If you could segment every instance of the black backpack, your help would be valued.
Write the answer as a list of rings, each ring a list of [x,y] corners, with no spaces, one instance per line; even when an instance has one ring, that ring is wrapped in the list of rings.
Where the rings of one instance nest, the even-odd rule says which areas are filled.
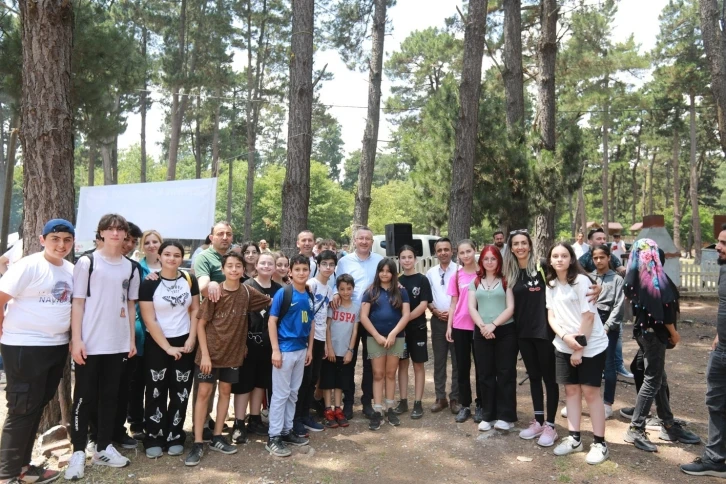
[[[86,297],[91,297],[90,286],[90,281],[91,275],[94,269],[94,259],[93,255],[94,250],[84,253],[79,259],[84,256],[88,257],[90,262],[89,265],[88,279]],[[140,264],[136,261],[124,256],[131,264],[131,273],[129,279],[129,286],[127,289],[127,295],[130,288],[130,283],[133,277],[135,269],[141,274],[140,268]],[[189,282],[189,279],[186,280]],[[191,288],[191,282],[190,285]]]
[[[291,283],[283,288],[283,298],[280,310],[280,313],[278,317],[278,321],[281,321],[288,312],[290,308],[292,300],[294,287]],[[306,292],[314,308],[315,300],[314,296],[306,284]],[[311,319],[314,319],[315,315],[322,306],[322,304],[318,308],[313,314]]]

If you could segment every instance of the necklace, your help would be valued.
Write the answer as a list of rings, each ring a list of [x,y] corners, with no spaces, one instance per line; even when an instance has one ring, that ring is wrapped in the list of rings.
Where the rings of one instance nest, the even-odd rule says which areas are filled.
[[[164,286],[167,290],[168,291],[172,292],[177,288],[178,276],[176,279],[174,279],[174,281],[173,285],[169,286],[164,282],[165,279],[159,275],[160,279],[160,280]],[[178,273],[177,272],[177,277],[178,275]]]
[[[482,282],[483,283],[486,290],[491,290],[497,286],[498,284],[498,278],[495,277],[490,283],[489,280],[485,278]]]

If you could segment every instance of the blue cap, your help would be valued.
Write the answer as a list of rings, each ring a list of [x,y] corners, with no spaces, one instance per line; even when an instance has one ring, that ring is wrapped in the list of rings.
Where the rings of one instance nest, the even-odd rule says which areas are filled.
[[[64,219],[52,219],[45,224],[42,234],[44,237],[51,233],[60,232],[65,232],[69,233],[75,237],[75,230],[73,225],[68,221]]]

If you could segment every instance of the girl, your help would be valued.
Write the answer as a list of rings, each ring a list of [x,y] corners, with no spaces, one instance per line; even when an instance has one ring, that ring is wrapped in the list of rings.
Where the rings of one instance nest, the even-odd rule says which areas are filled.
[[[527,230],[523,229],[510,232],[504,259],[504,275],[510,286],[514,297],[514,320],[516,328],[519,348],[530,382],[530,389],[534,410],[534,418],[527,429],[522,430],[519,435],[521,439],[530,440],[539,437],[538,444],[545,447],[552,446],[558,437],[554,424],[558,405],[559,389],[555,376],[555,361],[554,352],[551,342],[554,336],[548,326],[547,319],[544,271],[536,265],[532,250],[532,241]],[[545,421],[543,382],[547,392],[547,412]]]
[[[601,463],[609,457],[609,451],[604,439],[605,431],[605,413],[599,389],[605,362],[608,340],[595,305],[588,301],[587,293],[591,282],[580,265],[571,246],[566,243],[558,243],[549,250],[548,260],[550,265],[546,272],[546,303],[549,323],[556,336],[553,342],[555,349],[557,383],[565,385],[569,435],[554,450],[555,455],[560,456],[583,451],[580,432],[581,404],[583,394],[588,405],[593,428],[594,439],[585,461],[592,465]]]
[[[378,430],[381,424],[384,395],[388,421],[393,426],[400,426],[400,421],[394,410],[395,378],[399,362],[404,352],[404,329],[409,320],[410,308],[408,292],[399,287],[395,264],[391,259],[385,258],[378,263],[373,283],[362,295],[360,320],[368,332],[367,343],[368,357],[372,362],[374,411],[370,419],[369,430]]]
[[[245,280],[255,277],[257,275],[256,268],[256,264],[260,254],[259,246],[254,241],[248,241],[241,245],[241,252],[244,257],[245,263]]]
[[[261,410],[263,401],[272,387],[272,348],[269,340],[268,323],[269,311],[264,310],[257,312],[250,312],[248,316],[247,355],[240,370],[239,382],[231,386],[234,397],[235,423],[232,437],[235,443],[240,444],[246,443],[248,434],[267,436],[268,427],[262,423]],[[252,287],[271,298],[282,286],[271,279],[275,271],[275,259],[271,253],[263,253],[258,256],[255,270],[257,274],[254,278],[248,279],[244,284]],[[250,410],[248,422],[245,427],[245,419],[248,403]]]
[[[405,349],[404,354],[399,363],[398,375],[399,389],[401,399],[395,411],[398,415],[408,411],[408,380],[409,358],[413,361],[415,386],[415,396],[411,418],[418,419],[423,416],[422,400],[425,381],[425,374],[424,363],[428,361],[426,308],[433,301],[430,284],[427,277],[417,272],[415,268],[416,256],[413,247],[405,244],[399,252],[399,262],[404,272],[399,278],[399,282],[406,290],[411,300],[410,304],[411,310],[405,332]]]
[[[193,381],[194,353],[196,337],[196,316],[199,306],[199,289],[195,276],[179,271],[185,248],[178,242],[167,241],[159,247],[161,266],[160,277],[155,280],[144,280],[141,285],[139,303],[146,328],[151,338],[145,338],[146,403],[145,412],[146,434],[144,441],[147,458],[159,458],[166,449],[170,455],[182,455],[186,435],[183,430],[189,398]]]
[[[502,273],[503,260],[499,249],[494,245],[486,245],[480,255],[476,277],[469,287],[468,307],[469,313],[477,328],[474,333],[474,347],[478,373],[483,395],[482,408],[483,417],[478,429],[485,432],[493,427],[500,430],[511,430],[517,420],[516,407],[516,367],[518,348],[516,330],[512,317],[514,310],[514,297],[511,287],[508,288]]]
[[[459,390],[459,402],[462,406],[454,420],[458,423],[464,423],[471,415],[472,392],[470,378],[471,360],[473,354],[475,369],[478,367],[473,345],[474,331],[474,323],[469,313],[468,296],[469,285],[473,282],[477,274],[477,265],[475,257],[476,246],[473,241],[466,239],[459,242],[457,246],[457,254],[458,262],[462,266],[450,280],[447,292],[451,299],[446,336],[447,341],[454,343],[454,348],[457,360],[457,367]],[[478,372],[475,370],[476,380],[476,410],[474,420],[477,424],[482,421],[482,414]]]
[[[282,251],[277,253],[273,254],[275,261],[275,271],[272,276],[272,280],[278,284],[282,286],[288,285],[291,283],[289,275],[289,259]]]

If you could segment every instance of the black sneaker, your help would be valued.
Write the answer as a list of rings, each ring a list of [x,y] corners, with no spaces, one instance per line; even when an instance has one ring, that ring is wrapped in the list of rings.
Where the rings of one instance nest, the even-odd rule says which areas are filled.
[[[232,435],[232,439],[235,444],[244,444],[248,442],[247,433],[247,427],[245,424],[244,420],[236,419],[233,428]]]
[[[682,471],[687,474],[697,476],[711,476],[715,477],[726,478],[726,463],[717,463],[710,460],[704,460],[700,457],[698,457],[691,463],[687,464],[683,464],[679,466]]]
[[[195,466],[199,464],[203,455],[203,450],[204,444],[195,442],[192,447],[184,462],[186,466]]]
[[[122,435],[115,439],[113,439],[113,443],[118,445],[125,449],[133,449],[137,448],[138,442],[137,440],[131,437],[126,433]]]
[[[473,418],[474,422],[478,424],[479,423],[484,420],[483,419],[483,407],[479,406],[476,406]]]
[[[462,407],[459,411],[455,418],[455,422],[458,423],[462,423],[468,420],[471,416],[471,411],[469,407]]]
[[[367,403],[369,404],[363,404],[363,410],[362,410],[365,417],[369,419],[371,418],[374,412],[372,405],[373,404]]]
[[[396,413],[395,409],[391,408],[389,408],[387,412],[387,417],[388,423],[392,425],[393,426],[399,426],[401,422],[397,414]]]
[[[631,420],[634,412],[634,407],[623,407],[625,408],[621,408],[619,412],[621,416],[622,417],[626,419]]]
[[[324,418],[325,407],[325,403],[323,399],[313,399],[313,401],[312,408],[315,410],[317,417],[321,419]]]
[[[701,440],[699,436],[692,432],[683,428],[679,423],[674,422],[670,427],[662,426],[659,435],[659,439],[666,441],[677,441],[686,444],[697,444],[701,442]]]
[[[265,448],[271,455],[278,457],[286,457],[291,455],[291,451],[285,444],[280,436],[269,438]]]
[[[370,430],[375,431],[380,429],[382,416],[380,412],[372,412],[374,413],[370,416],[369,429]]]
[[[212,430],[206,427],[203,430],[202,440],[206,443],[211,441],[214,435]]]
[[[20,476],[10,480],[8,484],[12,482],[21,483],[46,483],[53,482],[61,476],[60,472],[33,465],[29,465],[28,469],[24,472]]]
[[[650,441],[648,437],[648,433],[641,429],[630,425],[624,436],[624,441],[629,443],[633,443],[636,448],[649,452],[657,452],[657,446]]]
[[[293,431],[288,434],[281,436],[282,441],[286,444],[297,446],[304,446],[309,444],[309,439],[307,438],[298,436]]]
[[[398,415],[405,413],[409,411],[408,403],[407,399],[401,399],[398,404],[393,410],[394,413]]]
[[[232,445],[221,435],[214,435],[209,446],[210,450],[219,452],[228,455],[237,453],[238,449],[236,446]]]
[[[346,419],[348,420],[352,420],[354,416],[353,413],[353,408],[352,404],[349,404],[345,403],[343,409],[343,413]]]
[[[418,419],[422,418],[424,411],[423,412],[422,402],[420,401],[414,401],[413,409],[410,415],[411,419]]]
[[[261,421],[261,416],[257,415],[250,415],[249,420],[247,426],[247,433],[256,435],[261,436],[268,436],[269,431],[269,427]]]

